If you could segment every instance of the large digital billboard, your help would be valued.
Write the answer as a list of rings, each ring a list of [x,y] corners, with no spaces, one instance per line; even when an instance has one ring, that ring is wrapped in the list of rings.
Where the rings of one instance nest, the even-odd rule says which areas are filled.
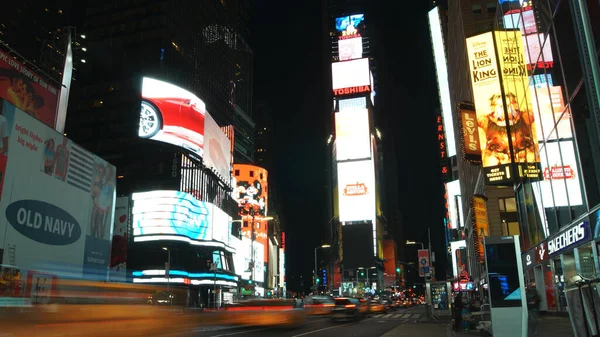
[[[514,174],[534,180],[541,180],[541,170],[536,135],[535,117],[530,108],[531,100],[526,66],[524,59],[522,39],[518,30],[509,32],[488,32],[467,39],[467,49],[470,67],[472,87],[476,110],[484,173],[487,184],[509,184],[513,182]],[[512,171],[512,162],[516,163],[517,172]],[[496,51],[500,59],[496,59]]]
[[[440,106],[443,118],[446,141],[446,146],[447,156],[451,157],[456,155],[456,148],[450,96],[448,74],[443,36],[441,24],[441,19],[439,13],[439,9],[436,5],[428,14],[433,53],[436,69],[436,74],[439,92]]]
[[[227,136],[214,120],[209,113],[205,113],[205,137],[204,148],[205,152],[204,159],[204,164],[208,167],[214,169],[225,183],[229,184],[230,182],[232,157],[231,152],[231,145]]]
[[[356,14],[335,18],[335,27],[338,34],[339,40],[344,39],[353,38],[360,35],[364,28],[364,14]]]
[[[0,50],[0,97],[13,105],[17,108],[38,119],[51,128],[56,128],[56,116],[60,91],[57,87],[48,83],[44,79],[4,51]]]
[[[541,193],[541,200],[544,208],[551,208],[565,206],[578,206],[583,204],[578,165],[573,141],[562,141],[558,142],[549,142],[545,144],[546,149],[541,150],[542,165],[544,180],[539,183],[539,193],[535,188],[534,190],[539,198]]]
[[[338,161],[357,159],[365,159],[371,157],[371,144],[369,128],[369,115],[367,109],[354,109],[341,112],[335,113],[336,146],[336,157]]]
[[[553,63],[553,57],[552,52],[551,45],[549,40],[545,41],[545,36],[542,32],[538,34],[530,34],[525,37],[526,46],[525,59],[525,63],[529,65],[532,64],[536,64],[545,65],[538,68],[551,68]]]
[[[44,272],[50,277],[87,277],[107,281],[110,258],[114,216],[116,171],[115,167],[79,146],[33,117],[0,98],[0,149],[1,196],[0,203],[0,240],[2,251],[12,252],[4,255],[1,263],[15,265],[21,269],[21,277],[25,279],[27,272]]]
[[[487,206],[487,201],[484,197],[476,195],[472,197],[471,204],[471,209],[473,229],[474,247],[475,253],[478,260],[482,264],[485,260],[484,238],[489,236],[489,228]]]
[[[374,164],[372,160],[363,160],[365,161],[342,162],[337,163],[338,189],[339,215],[339,222],[374,220],[376,215],[375,181]]]
[[[237,185],[234,191],[234,197],[237,202],[240,209],[246,209],[253,208],[255,216],[267,216],[268,208],[268,171],[261,167],[251,165],[235,164],[234,168]]]
[[[359,59],[332,63],[332,88],[335,96],[360,93],[370,93],[371,89],[371,83],[368,58]]]
[[[363,57],[363,44],[362,37],[358,36],[353,38],[347,39],[343,39],[338,41],[338,51],[339,61],[344,61],[349,60],[358,59]]]
[[[193,195],[185,192],[169,190],[158,190],[154,191],[133,193],[132,221],[134,241],[144,241],[177,240],[190,242],[195,241],[216,241],[220,243],[214,246],[226,247],[230,245],[231,218],[216,206],[210,203],[197,200]]]
[[[114,218],[114,222],[110,266],[110,281],[119,282],[125,282],[127,274],[127,252],[128,230],[130,222],[130,216],[129,197],[118,197],[116,200]]]
[[[572,134],[570,120],[570,115],[569,110],[565,111],[565,106],[562,91],[562,87],[558,86],[553,86],[549,87],[545,86],[538,88],[530,86],[531,95],[533,100],[533,110],[539,122],[540,127],[537,128],[537,136],[540,141],[545,138],[549,140],[572,138]],[[554,128],[556,122],[556,130]]]
[[[456,196],[461,196],[460,180],[455,180],[450,182],[446,183],[447,194],[448,198],[448,205],[450,217],[450,224],[449,228],[456,229],[463,226],[458,222],[463,219],[459,219],[457,200]]]
[[[144,77],[142,83],[142,97],[138,135],[140,137],[164,142],[184,148],[202,157],[204,153],[204,133],[206,109],[204,102],[191,92],[169,83],[151,78]]]

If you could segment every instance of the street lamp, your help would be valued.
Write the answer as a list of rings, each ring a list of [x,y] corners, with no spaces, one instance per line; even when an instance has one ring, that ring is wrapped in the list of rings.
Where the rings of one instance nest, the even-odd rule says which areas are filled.
[[[424,246],[422,242],[419,242],[407,240],[406,243],[408,245],[419,245],[419,244],[421,245],[421,249],[424,249]]]
[[[168,259],[166,265],[165,271],[165,275],[167,278],[167,293],[169,297],[169,301],[170,305],[172,305],[172,301],[170,291],[170,270],[171,254],[169,248],[165,247],[162,247],[163,250],[167,251],[168,255]]]
[[[317,278],[318,274],[317,267],[317,250],[320,249],[330,248],[332,246],[328,244],[324,244],[322,245],[314,248],[314,269],[315,281],[315,285],[319,286],[318,285]]]

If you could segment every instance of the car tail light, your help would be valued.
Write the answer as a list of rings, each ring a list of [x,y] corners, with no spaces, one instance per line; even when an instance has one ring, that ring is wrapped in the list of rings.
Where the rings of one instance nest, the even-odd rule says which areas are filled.
[[[347,308],[353,308],[357,306],[354,304],[349,304],[344,306]]]

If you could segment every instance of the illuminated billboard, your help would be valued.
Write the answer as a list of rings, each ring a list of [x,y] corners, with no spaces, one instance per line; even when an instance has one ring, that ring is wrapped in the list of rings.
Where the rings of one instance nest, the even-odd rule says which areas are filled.
[[[452,264],[453,274],[454,278],[458,278],[461,271],[465,271],[467,268],[465,261],[461,258],[460,260],[458,256],[463,254],[457,254],[457,251],[463,251],[466,247],[466,240],[460,240],[458,241],[454,241],[450,242],[451,250]]]
[[[353,38],[360,35],[360,33],[363,29],[364,25],[364,14],[356,14],[335,18],[335,27],[338,34],[340,40],[343,39]]]
[[[140,242],[145,241],[176,240],[197,244],[192,241],[218,241],[213,246],[228,248],[231,229],[231,217],[227,216],[222,210],[210,203],[198,200],[192,195],[185,192],[169,190],[156,190],[156,191],[133,193],[132,198],[133,203],[132,214],[132,221],[134,241]]]
[[[338,45],[338,52],[339,60],[342,61],[357,59],[363,58],[363,44],[362,37],[359,36],[354,38],[339,40]]]
[[[535,188],[534,190],[539,198],[541,193],[541,200],[544,208],[551,208],[565,206],[578,206],[583,204],[578,166],[573,141],[562,141],[558,142],[550,142],[545,145],[546,149],[541,149],[542,164],[544,180],[539,183],[539,192]]]
[[[55,276],[86,277],[107,281],[109,268],[115,203],[116,170],[114,166],[84,149],[40,121],[6,101],[0,98],[0,183],[0,249],[1,263],[20,267],[22,280],[26,279],[28,271],[47,272],[50,278]],[[7,252],[12,250],[16,253],[11,258]]]
[[[127,246],[128,236],[127,234],[130,221],[130,216],[129,197],[118,197],[116,200],[115,208],[111,255],[110,266],[110,280],[116,282],[126,282],[127,260]]]
[[[471,75],[471,80],[481,144],[482,162],[486,184],[511,184],[515,174],[535,180],[541,180],[541,167],[537,145],[535,117],[529,107],[531,103],[526,65],[524,59],[522,39],[518,30],[509,32],[489,32],[466,39]],[[517,172],[512,171],[512,162],[516,163]],[[496,60],[496,51],[501,59]]]
[[[204,151],[205,149],[204,164],[215,171],[220,177],[222,181],[228,184],[230,183],[231,169],[231,146],[230,141],[227,136],[214,120],[210,114],[206,112],[205,117],[205,124],[204,128],[205,134]]]
[[[537,136],[540,141],[545,138],[549,140],[554,140],[558,138],[572,138],[569,110],[563,114],[565,107],[562,91],[562,87],[556,86],[537,88],[535,87],[530,87],[531,95],[533,99],[533,109],[535,114],[538,119],[540,127],[537,128]],[[557,126],[554,131],[555,121]]]
[[[481,144],[480,137],[480,130],[478,124],[477,117],[473,103],[467,102],[460,102],[458,106],[459,126],[461,130],[461,143],[463,158],[466,161],[475,164],[481,164],[481,151],[485,145]],[[486,137],[483,133],[481,136]]]
[[[525,39],[526,41],[525,63],[529,65],[538,64],[538,68],[553,68],[553,57],[552,52],[551,45],[549,40],[545,41],[545,36],[542,32],[538,34],[527,35]]]
[[[56,123],[58,102],[60,91],[56,86],[50,84],[34,72],[4,51],[0,50],[0,97],[13,105],[20,110],[36,118],[52,128],[64,129],[64,124],[57,126]]]
[[[460,180],[455,180],[450,182],[446,183],[446,186],[448,198],[448,206],[450,217],[450,224],[447,228],[456,229],[463,226],[459,224],[459,216],[458,209],[457,200],[456,196],[461,196]]]
[[[338,161],[354,159],[365,159],[371,157],[371,152],[369,126],[369,117],[367,109],[355,109],[342,112],[335,113],[336,147],[336,157]]]
[[[485,260],[484,237],[489,236],[489,229],[486,199],[481,196],[473,196],[472,199],[471,209],[473,229],[474,247],[475,253],[478,260],[482,264]]]
[[[343,222],[356,221],[374,220],[376,209],[374,164],[372,160],[363,160],[365,161],[342,162],[337,163],[338,189],[339,215],[339,221]]]
[[[534,11],[532,10],[523,10],[525,11],[508,14],[503,16],[504,29],[520,29],[522,35],[527,35],[537,33],[537,26]]]
[[[335,96],[360,93],[370,93],[371,89],[371,84],[368,58],[359,59],[332,63],[332,88]]]
[[[440,17],[438,7],[434,7],[428,14],[433,53],[436,69],[436,74],[439,92],[439,97],[441,110],[444,123],[447,156],[451,157],[456,155],[456,148],[450,96],[448,74],[445,50]]]
[[[238,203],[238,208],[248,210],[252,208],[256,211],[253,213],[257,216],[267,216],[268,206],[268,173],[266,169],[257,166],[240,164],[234,164],[235,177],[237,182],[237,186],[235,189],[235,199]]]
[[[169,143],[186,149],[201,157],[204,153],[204,131],[206,110],[205,103],[192,93],[175,85],[159,80],[144,77],[142,84],[142,97],[138,137]]]
[[[366,97],[357,97],[355,98],[343,99],[339,100],[339,112],[342,112],[347,109],[365,109],[367,108]]]

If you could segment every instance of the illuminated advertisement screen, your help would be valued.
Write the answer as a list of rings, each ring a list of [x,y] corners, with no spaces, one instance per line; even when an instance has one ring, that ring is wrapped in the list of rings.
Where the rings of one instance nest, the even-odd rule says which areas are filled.
[[[371,154],[369,126],[369,118],[367,109],[347,110],[343,112],[335,113],[336,141],[336,156],[338,161],[354,159],[361,159],[370,158]]]
[[[535,64],[539,62],[553,62],[553,57],[552,52],[551,45],[549,40],[544,42],[545,36],[542,32],[541,34],[535,34],[527,35],[525,39],[526,41],[525,64]],[[544,44],[542,48],[542,43]]]
[[[29,271],[51,271],[60,276],[83,277],[106,281],[110,265],[111,243],[113,235],[114,213],[116,198],[116,167],[86,150],[49,126],[5,100],[0,98],[0,209],[0,251],[8,252],[11,247],[16,247],[16,253],[10,257],[8,253],[0,254],[1,263],[19,266],[23,280],[27,279]]]
[[[450,216],[450,228],[455,229],[459,228],[459,219],[457,203],[455,196],[461,195],[460,184],[459,180],[455,180],[450,182],[446,183],[446,186],[448,198],[448,205]]]
[[[132,211],[133,233],[134,239],[141,237],[150,237],[142,241],[147,241],[167,239],[177,239],[173,237],[181,237],[193,240],[216,240],[226,245],[230,245],[231,218],[211,203],[200,201],[190,194],[180,191],[159,190],[132,194],[133,206]]]
[[[460,102],[458,108],[460,122],[459,126],[461,127],[462,134],[461,141],[463,156],[463,160],[476,164],[481,164],[481,149],[485,146],[481,144],[477,117],[474,105],[469,102]]]
[[[253,208],[256,216],[267,216],[268,204],[268,173],[266,169],[257,166],[240,164],[235,164],[234,167],[235,173],[235,177],[237,181],[237,186],[234,191],[234,198],[238,203],[239,210]]]
[[[546,138],[550,140],[554,140],[558,138],[571,138],[572,136],[570,121],[570,115],[567,110],[563,115],[565,107],[561,86],[554,86],[552,87],[544,87],[540,88],[530,87],[531,95],[533,98],[533,109],[539,121],[540,126],[537,130],[538,141]],[[554,131],[555,120],[557,127]]]
[[[338,45],[339,60],[342,61],[357,59],[363,58],[363,52],[362,37],[359,36],[354,38],[339,40]]]
[[[529,107],[531,100],[526,65],[524,61],[522,40],[519,31],[502,32],[488,33],[481,34],[467,39],[467,46],[471,75],[471,80],[475,102],[482,156],[482,163],[486,184],[510,184],[513,180],[512,163],[515,161],[519,176],[537,180],[541,180],[541,167],[535,134],[536,130],[535,117]],[[500,60],[495,57],[497,49]],[[509,144],[512,138],[512,153]],[[514,135],[509,138],[509,132]],[[500,73],[504,74],[501,79]]]
[[[492,307],[522,307],[521,295],[522,291],[520,287],[519,273],[517,259],[518,258],[513,241],[509,241],[506,243],[487,243],[485,248],[486,262],[488,273],[490,298]]]
[[[254,241],[252,246],[254,250],[254,273],[253,280],[257,282],[264,282],[264,276],[265,264],[264,255],[266,254],[265,249],[263,244],[256,241]],[[252,256],[248,256],[247,262],[250,264]]]
[[[335,18],[335,27],[340,39],[349,38],[355,37],[360,35],[360,33],[363,29],[364,23],[364,14],[356,14],[352,15]]]
[[[4,99],[19,109],[41,121],[46,125],[56,129],[56,120],[57,108],[60,91],[57,87],[48,83],[37,74],[5,52],[0,50],[0,98]]]
[[[476,254],[479,261],[483,264],[485,257],[484,242],[484,238],[489,235],[489,230],[487,206],[486,201],[483,197],[477,196],[473,196],[472,199],[471,212],[474,216],[472,218],[473,226],[474,248]]]
[[[447,156],[451,157],[456,155],[456,148],[450,96],[449,87],[448,74],[443,36],[438,7],[434,7],[428,14],[432,45],[436,70],[436,75],[438,84],[440,104],[444,123]]]
[[[231,244],[234,249],[235,247],[235,254],[233,254],[233,261],[236,275],[240,275],[241,278],[246,280],[250,279],[249,261],[247,259],[251,254],[250,245],[251,247],[251,240],[243,236],[241,240],[234,236],[231,236]]]
[[[542,204],[544,208],[551,208],[565,206],[577,206],[582,205],[583,201],[576,156],[573,141],[546,142],[546,150],[542,149],[540,152],[542,159],[542,165],[544,180],[539,183],[539,191],[534,189],[537,195],[541,192]]]
[[[138,137],[150,139],[175,145],[188,150],[202,157],[204,152],[204,133],[206,109],[205,103],[192,93],[175,85],[159,80],[144,77],[142,84],[142,97]]]
[[[339,100],[339,111],[342,112],[347,109],[365,109],[367,108],[366,97],[359,97],[355,98],[345,99]]]
[[[337,164],[339,213],[339,220],[342,222],[371,220],[375,218],[376,207],[375,202],[375,181],[374,164],[372,160],[363,160],[365,161],[341,162]]]
[[[230,183],[231,169],[231,147],[230,142],[227,136],[217,124],[209,113],[205,113],[205,134],[204,151],[205,149],[204,163],[206,166],[215,170],[224,182]]]
[[[110,268],[110,280],[116,282],[126,282],[127,256],[128,226],[130,222],[130,216],[129,197],[120,197],[116,199],[113,231],[111,257]]]
[[[537,26],[534,11],[532,10],[527,10],[520,13],[512,13],[503,16],[504,29],[519,29],[523,35],[527,35],[537,33]]]
[[[451,250],[452,261],[453,271],[453,275],[456,279],[460,274],[459,263],[458,255],[460,254],[455,253],[459,250],[465,249],[466,247],[466,241],[464,240],[460,240],[458,241],[454,241],[450,242]],[[465,270],[467,269],[466,265],[461,269]],[[462,256],[461,259],[462,261]]]
[[[365,89],[365,92],[370,92],[370,85],[369,58],[363,58],[361,59],[332,63],[332,86],[335,94],[336,90],[354,88],[360,88],[360,90]],[[362,88],[366,86],[367,88]]]

